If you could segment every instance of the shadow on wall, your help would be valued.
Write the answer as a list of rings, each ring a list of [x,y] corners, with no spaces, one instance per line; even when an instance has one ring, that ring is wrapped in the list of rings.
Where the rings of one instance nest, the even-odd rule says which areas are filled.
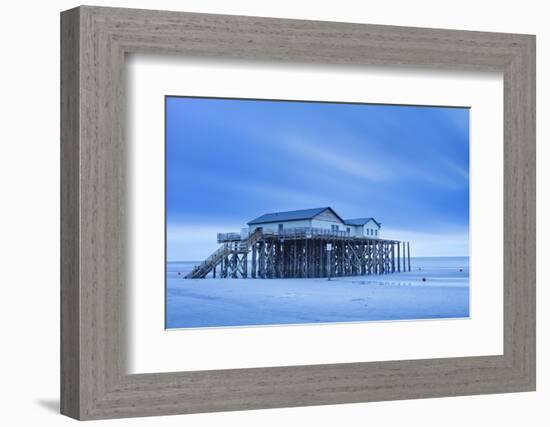
[[[58,399],[39,399],[35,401],[35,403],[45,409],[51,412],[58,413],[60,412],[60,403]]]

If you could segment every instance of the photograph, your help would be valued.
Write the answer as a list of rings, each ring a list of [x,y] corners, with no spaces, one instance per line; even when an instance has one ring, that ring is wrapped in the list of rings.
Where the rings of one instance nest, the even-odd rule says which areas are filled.
[[[165,328],[170,329],[255,326],[405,320],[468,318],[470,314],[469,245],[469,107],[462,106],[398,105],[310,101],[198,97],[167,95],[165,99],[166,233]]]

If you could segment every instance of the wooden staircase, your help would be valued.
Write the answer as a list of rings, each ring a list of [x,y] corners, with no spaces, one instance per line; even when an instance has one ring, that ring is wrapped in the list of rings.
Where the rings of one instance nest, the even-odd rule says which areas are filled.
[[[245,240],[242,240],[235,244],[224,243],[219,248],[200,264],[194,267],[192,271],[185,276],[186,279],[190,279],[205,278],[217,265],[221,263],[223,259],[233,254],[248,254],[254,244],[255,245],[263,236],[262,231],[258,229]]]
[[[248,251],[252,248],[252,246],[262,239],[263,235],[262,231],[261,229],[257,229],[256,231],[245,240],[240,242],[239,245],[241,249]]]
[[[221,262],[223,258],[230,254],[232,251],[229,244],[224,244],[200,264],[194,267],[192,271],[184,277],[187,279],[205,278],[208,273],[216,266]]]

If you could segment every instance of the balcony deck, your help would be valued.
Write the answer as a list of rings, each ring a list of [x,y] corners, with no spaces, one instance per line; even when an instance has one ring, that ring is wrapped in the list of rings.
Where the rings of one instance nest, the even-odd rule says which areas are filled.
[[[357,236],[352,236],[346,231],[309,227],[300,227],[298,228],[287,228],[278,232],[267,230],[263,231],[263,239],[273,239],[277,240],[286,239],[290,240],[295,239],[315,239],[338,240],[369,241],[395,243],[398,241],[382,239],[377,237]],[[217,238],[218,243],[233,243],[248,239],[249,235],[236,232],[231,232],[227,233],[218,233]]]

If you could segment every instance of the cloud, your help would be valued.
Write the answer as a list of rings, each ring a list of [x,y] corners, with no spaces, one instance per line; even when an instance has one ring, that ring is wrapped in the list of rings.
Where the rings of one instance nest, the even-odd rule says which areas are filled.
[[[308,142],[306,137],[294,135],[284,135],[281,140],[285,145],[286,149],[302,156],[308,160],[312,160],[322,165],[327,174],[332,169],[345,174],[375,182],[384,181],[393,178],[393,174],[390,169],[383,167],[379,161],[374,161],[367,159],[361,154],[357,152],[353,153],[346,151],[346,144],[342,144],[342,148],[339,152],[332,144],[330,148],[323,144],[312,142]]]
[[[167,225],[167,261],[198,261],[206,258],[219,247],[217,240],[217,233],[230,232],[239,232],[243,225],[231,224],[208,225],[202,224],[176,224],[172,223]]]
[[[468,230],[460,231],[433,233],[425,233],[413,232],[405,230],[389,229],[382,228],[381,237],[385,239],[392,239],[410,242],[411,252],[411,257],[446,256],[469,256],[469,235]]]

